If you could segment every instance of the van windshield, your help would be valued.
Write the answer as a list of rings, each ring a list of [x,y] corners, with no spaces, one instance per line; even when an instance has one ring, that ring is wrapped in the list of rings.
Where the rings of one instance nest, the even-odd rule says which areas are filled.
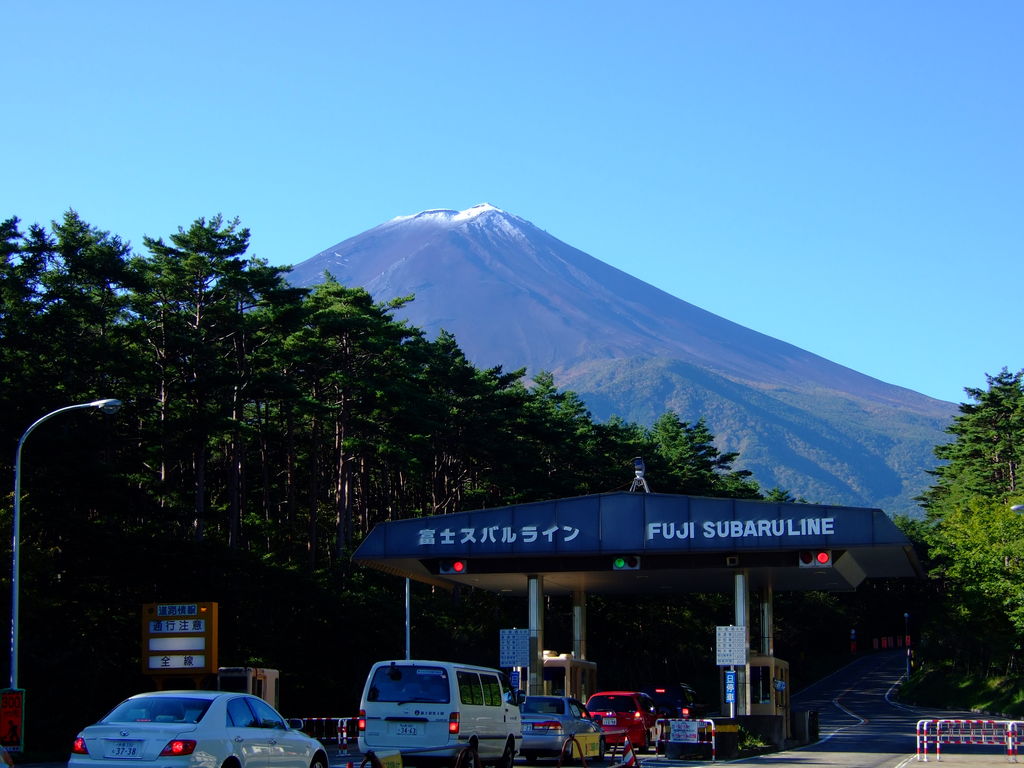
[[[450,689],[447,671],[440,667],[412,665],[392,665],[377,668],[372,677],[367,693],[367,701],[407,703],[411,702],[444,703],[450,702]]]

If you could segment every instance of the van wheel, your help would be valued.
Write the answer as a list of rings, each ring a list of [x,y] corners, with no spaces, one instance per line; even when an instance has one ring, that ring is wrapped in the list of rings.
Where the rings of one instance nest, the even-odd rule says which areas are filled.
[[[453,768],[481,768],[475,745],[471,745],[463,748],[456,757]]]
[[[513,768],[513,764],[515,756],[515,747],[513,739],[509,739],[506,743],[505,748],[501,757],[496,764],[496,768]]]

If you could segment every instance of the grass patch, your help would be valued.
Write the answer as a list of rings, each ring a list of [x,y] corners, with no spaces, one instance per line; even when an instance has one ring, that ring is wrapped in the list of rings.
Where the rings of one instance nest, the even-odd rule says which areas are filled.
[[[899,696],[901,701],[915,705],[948,709],[958,709],[1018,719],[1024,716],[1024,677],[965,675],[953,669],[951,665],[929,664],[913,673],[910,681],[902,686]]]

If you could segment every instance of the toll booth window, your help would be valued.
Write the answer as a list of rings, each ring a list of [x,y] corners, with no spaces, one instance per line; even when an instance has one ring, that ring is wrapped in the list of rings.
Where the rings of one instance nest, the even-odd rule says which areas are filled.
[[[545,692],[549,692],[553,695],[566,695],[565,676],[566,671],[564,667],[546,666],[543,669],[543,676]]]
[[[485,706],[501,706],[503,702],[502,699],[502,689],[500,681],[495,675],[484,674],[480,676],[483,689],[483,698]]]
[[[248,677],[241,675],[229,675],[221,674],[218,678],[218,688],[223,691],[232,692],[241,692],[245,693],[249,692],[248,687]]]
[[[442,668],[413,665],[397,665],[376,668],[367,693],[368,701],[393,702],[415,702],[446,703],[450,700],[448,679],[446,670]]]
[[[475,673],[457,671],[457,678],[461,703],[472,705],[482,705],[484,701],[480,683],[479,675]]]
[[[751,693],[753,700],[760,704],[769,704],[772,700],[772,685],[771,668],[767,666],[750,666],[751,688]]]

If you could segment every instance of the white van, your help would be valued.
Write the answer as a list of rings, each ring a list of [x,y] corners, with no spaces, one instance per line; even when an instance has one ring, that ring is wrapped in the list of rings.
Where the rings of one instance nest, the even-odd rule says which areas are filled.
[[[376,662],[370,671],[361,697],[358,741],[361,752],[400,751],[405,763],[423,763],[440,760],[451,764],[465,747],[474,746],[482,762],[509,768],[522,743],[520,711],[521,693],[510,689],[502,673],[496,669],[438,661],[396,660]]]

